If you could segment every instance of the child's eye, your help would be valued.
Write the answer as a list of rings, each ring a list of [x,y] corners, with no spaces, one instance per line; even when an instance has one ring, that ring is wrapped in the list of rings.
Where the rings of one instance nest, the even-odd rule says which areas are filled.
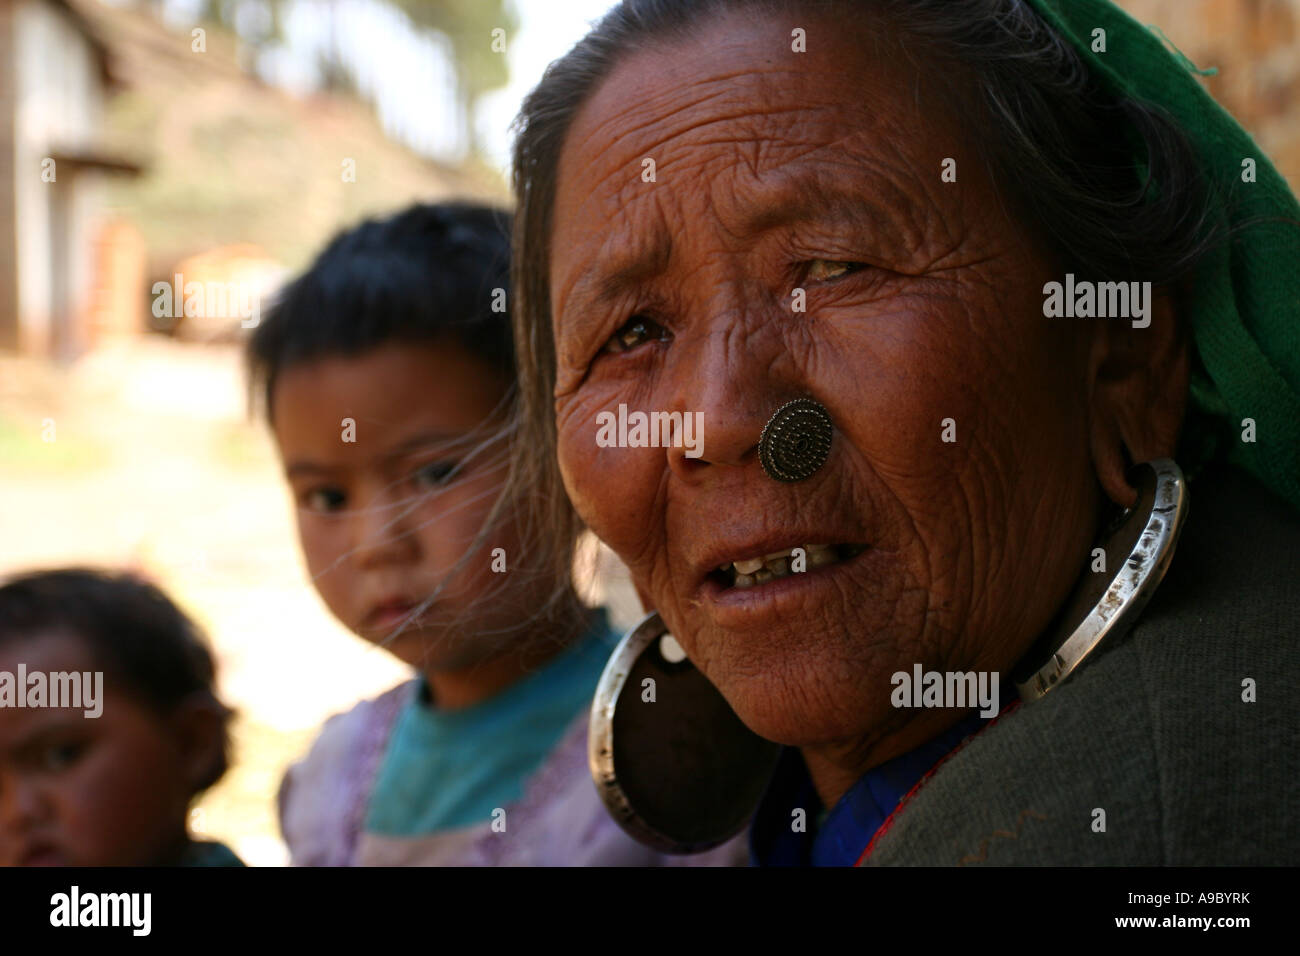
[[[41,768],[51,773],[61,771],[72,765],[86,751],[86,744],[82,741],[67,741],[49,745],[43,748],[40,754]]]
[[[664,326],[651,318],[639,314],[633,316],[610,338],[605,347],[605,351],[617,353],[626,352],[650,340],[669,341],[672,336]]]
[[[425,465],[417,469],[412,478],[417,485],[427,487],[440,487],[449,483],[450,478],[456,474],[459,467],[459,462],[433,462]]]
[[[311,490],[302,497],[302,504],[310,510],[324,512],[332,512],[340,509],[346,504],[346,494],[339,489],[326,487]]]
[[[865,264],[856,262],[815,259],[809,262],[805,280],[818,282],[833,280],[865,268]]]

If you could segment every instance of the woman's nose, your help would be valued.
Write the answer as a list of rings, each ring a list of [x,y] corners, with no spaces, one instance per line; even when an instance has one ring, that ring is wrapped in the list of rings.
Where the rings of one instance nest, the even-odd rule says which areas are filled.
[[[688,480],[700,476],[710,466],[758,468],[758,449],[763,429],[776,407],[805,393],[783,337],[771,325],[775,318],[754,317],[718,322],[698,349],[681,350],[685,353],[671,368],[671,410],[682,410],[684,418],[692,414],[697,425],[694,450],[683,443],[669,449],[669,463],[673,472]]]

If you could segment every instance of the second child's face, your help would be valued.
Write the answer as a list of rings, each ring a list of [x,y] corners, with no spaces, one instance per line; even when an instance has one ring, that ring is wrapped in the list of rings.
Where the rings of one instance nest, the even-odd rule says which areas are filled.
[[[194,789],[193,767],[185,736],[171,723],[107,681],[102,685],[101,716],[87,717],[83,708],[0,708],[0,866],[31,865],[111,866],[162,864],[175,857],[185,840],[188,805]],[[6,642],[0,649],[0,670],[15,674],[22,664],[28,673],[93,672],[99,666],[81,638],[57,631]]]
[[[325,603],[340,621],[365,639],[382,644],[403,661],[421,669],[467,667],[493,655],[496,649],[482,633],[509,627],[519,614],[503,585],[518,551],[515,538],[498,535],[478,548],[460,572],[453,574],[491,510],[505,478],[505,445],[500,439],[499,405],[507,386],[499,375],[457,345],[385,344],[358,357],[328,357],[291,366],[276,381],[272,410],[273,427],[296,503],[300,537],[309,572]],[[493,549],[500,547],[507,574],[493,572]],[[417,606],[437,592],[433,605],[416,617]],[[482,600],[494,587],[505,591],[500,599]]]

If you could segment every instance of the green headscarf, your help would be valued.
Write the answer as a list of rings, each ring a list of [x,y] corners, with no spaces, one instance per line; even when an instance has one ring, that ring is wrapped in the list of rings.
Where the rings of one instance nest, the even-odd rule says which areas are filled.
[[[1215,212],[1228,225],[1230,239],[1204,260],[1192,280],[1189,317],[1199,364],[1193,363],[1190,408],[1178,459],[1190,475],[1214,455],[1240,466],[1300,511],[1300,205],[1280,174],[1240,125],[1207,94],[1194,77],[1197,69],[1180,53],[1170,51],[1159,34],[1135,21],[1108,0],[1028,0],[1041,16],[1069,41],[1111,91],[1163,107],[1188,134],[1218,195]],[[1255,422],[1256,442],[1243,441],[1243,419]],[[1245,159],[1255,160],[1255,182],[1243,181]],[[1105,31],[1104,52],[1092,52],[1099,28]]]

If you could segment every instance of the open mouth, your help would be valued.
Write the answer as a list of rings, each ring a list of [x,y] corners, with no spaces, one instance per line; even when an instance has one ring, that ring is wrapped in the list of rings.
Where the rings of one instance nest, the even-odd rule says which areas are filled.
[[[708,578],[719,584],[725,589],[755,587],[776,579],[834,565],[851,559],[866,550],[867,545],[860,543],[803,545],[757,557],[727,562],[708,574]],[[802,556],[794,553],[798,550],[803,551]]]

